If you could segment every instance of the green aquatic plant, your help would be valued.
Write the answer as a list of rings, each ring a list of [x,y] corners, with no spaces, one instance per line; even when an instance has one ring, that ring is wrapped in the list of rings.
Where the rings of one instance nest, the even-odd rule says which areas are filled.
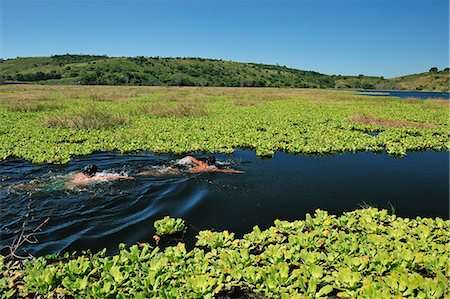
[[[445,298],[450,291],[449,234],[450,221],[437,218],[402,218],[374,208],[365,208],[336,216],[320,210],[302,220],[292,222],[276,220],[273,226],[263,231],[257,227],[241,239],[235,238],[234,233],[203,231],[199,232],[196,246],[189,251],[182,242],[162,249],[143,243],[129,247],[121,243],[118,254],[107,256],[105,250],[93,254],[88,251],[77,255],[56,254],[24,261],[9,261],[0,255],[0,293],[3,298],[30,297],[82,297],[147,298],[152,297],[175,298],[209,298],[226,297],[238,291],[244,297],[293,298]]]
[[[229,233],[228,231],[218,232],[204,231],[200,231],[197,237],[196,247],[197,246],[211,248],[220,248],[229,247],[233,245],[235,245],[233,241],[234,239],[234,233]]]
[[[168,216],[167,216],[163,218],[163,219],[155,221],[154,226],[156,230],[156,234],[160,236],[167,235],[169,235],[182,232],[185,230],[185,222],[183,219],[177,218],[172,218]]]
[[[394,156],[404,156],[410,151],[449,151],[449,129],[448,107],[431,100],[416,102],[398,100],[394,98],[360,96],[347,91],[288,89],[193,88],[107,87],[10,86],[0,86],[0,160],[15,157],[35,162],[67,163],[72,156],[86,155],[96,151],[118,151],[125,153],[140,150],[147,150],[160,153],[175,153],[182,154],[192,152],[221,153],[232,153],[235,148],[254,149],[258,156],[271,156],[280,151],[315,155],[362,151],[385,152]],[[10,109],[12,97],[22,98],[27,108]],[[37,102],[32,95],[48,93],[45,100]],[[235,101],[255,102],[256,105],[237,105]]]

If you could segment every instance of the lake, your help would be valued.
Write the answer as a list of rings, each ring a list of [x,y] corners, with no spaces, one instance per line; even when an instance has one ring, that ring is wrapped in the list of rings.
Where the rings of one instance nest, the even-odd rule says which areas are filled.
[[[430,99],[444,99],[448,100],[450,98],[450,94],[447,92],[429,92],[407,91],[396,91],[376,90],[357,90],[358,93],[362,95],[375,96],[390,96],[402,98],[407,98]]]
[[[349,153],[324,156],[309,156],[278,153],[271,159],[259,159],[251,150],[236,150],[233,155],[214,155],[223,165],[246,172],[242,174],[211,173],[174,175],[165,177],[138,177],[137,173],[145,169],[157,169],[173,164],[181,156],[155,155],[147,152],[131,155],[122,155],[111,152],[103,152],[73,159],[68,165],[35,164],[15,159],[0,162],[0,191],[2,218],[0,229],[0,243],[2,255],[6,253],[6,246],[11,243],[15,230],[20,228],[28,211],[30,222],[26,229],[31,230],[48,217],[49,221],[38,235],[39,244],[23,246],[36,256],[57,252],[90,249],[96,251],[106,247],[110,254],[115,252],[119,243],[151,242],[154,231],[153,222],[167,215],[184,218],[188,225],[188,245],[194,242],[194,236],[200,229],[231,230],[239,236],[250,231],[255,224],[267,229],[276,218],[289,220],[304,219],[306,213],[310,213],[319,208],[338,214],[368,205],[380,208],[394,209],[397,215],[407,217],[441,217],[448,220],[449,202],[449,154],[445,152],[432,152],[410,153],[404,158],[395,158],[384,154],[364,153]],[[96,163],[100,170],[116,173],[128,173],[137,179],[98,183],[85,188],[70,191],[54,188],[46,188],[31,190],[9,187],[14,184],[38,180],[50,186],[57,179],[79,170],[89,163]]]

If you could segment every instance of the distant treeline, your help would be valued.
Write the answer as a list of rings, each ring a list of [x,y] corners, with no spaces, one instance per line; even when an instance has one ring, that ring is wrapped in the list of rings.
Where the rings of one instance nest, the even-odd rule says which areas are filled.
[[[372,89],[376,88],[403,89],[398,83],[382,77],[352,76],[343,76],[327,75],[312,71],[304,71],[277,65],[272,65],[249,63],[241,63],[221,60],[198,58],[185,58],[135,57],[123,57],[119,58],[95,55],[76,55],[66,54],[47,57],[35,57],[0,60],[0,83],[31,82],[50,84],[110,85],[179,86],[216,86],[239,87],[286,87],[309,88],[343,88]],[[448,74],[448,69],[441,71],[432,69],[435,77],[441,74]],[[424,85],[421,89],[438,90],[441,86],[428,87]]]

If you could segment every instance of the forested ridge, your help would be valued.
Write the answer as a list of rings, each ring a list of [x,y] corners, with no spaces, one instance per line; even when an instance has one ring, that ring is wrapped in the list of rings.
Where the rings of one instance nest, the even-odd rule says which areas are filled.
[[[325,75],[317,72],[300,70],[283,66],[252,63],[244,63],[222,60],[199,58],[168,58],[139,56],[135,57],[110,57],[103,55],[79,55],[66,54],[47,57],[31,57],[0,60],[0,83],[24,83],[29,82],[45,84],[109,85],[160,86],[215,86],[238,87],[284,87],[307,88],[345,88],[368,89],[391,89],[444,91],[448,90],[448,68],[440,71],[433,67],[426,73],[390,79],[379,77],[361,75],[357,76]]]

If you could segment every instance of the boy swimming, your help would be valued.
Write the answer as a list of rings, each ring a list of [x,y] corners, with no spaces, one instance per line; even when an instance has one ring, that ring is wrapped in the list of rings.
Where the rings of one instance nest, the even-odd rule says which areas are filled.
[[[95,164],[88,164],[81,172],[74,174],[67,179],[65,183],[67,189],[73,189],[84,186],[103,181],[108,181],[120,179],[134,179],[134,177],[121,175],[111,174],[108,175],[99,173],[97,172],[98,168]]]
[[[89,185],[104,181],[108,181],[120,179],[134,179],[134,177],[121,175],[111,174],[105,174],[97,172],[98,168],[95,164],[86,165],[82,171],[63,178],[58,178],[53,180],[49,182],[40,182],[32,181],[27,184],[18,184],[9,187],[13,188],[31,190],[39,189],[45,192],[50,192],[67,189],[72,190]]]
[[[193,173],[210,172],[233,173],[243,173],[242,171],[231,169],[221,169],[216,166],[216,160],[214,156],[209,156],[206,158],[201,158],[197,159],[191,156],[187,156],[177,161],[176,166],[170,166],[162,168],[153,168],[155,169],[140,172],[139,175],[144,176],[158,176],[177,175],[183,172],[183,168],[187,168],[184,172]]]
[[[183,158],[179,161],[179,164],[182,160],[184,162],[183,163],[195,165],[194,167],[190,168],[187,170],[189,173],[210,172],[234,173],[243,173],[243,171],[236,170],[232,169],[220,169],[215,166],[216,160],[217,159],[213,156],[208,156],[208,158],[204,159],[197,159],[191,156],[187,156]]]

